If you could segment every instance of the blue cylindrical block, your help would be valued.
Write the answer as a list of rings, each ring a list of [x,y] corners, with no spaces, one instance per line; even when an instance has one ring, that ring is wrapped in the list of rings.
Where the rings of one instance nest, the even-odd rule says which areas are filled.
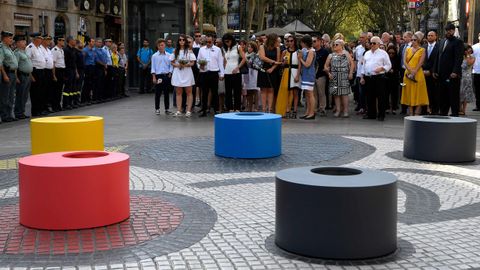
[[[266,158],[275,157],[281,155],[281,116],[276,114],[269,114],[257,112],[243,112],[239,113],[232,113],[220,114],[215,116],[215,154],[219,156],[233,158]]]

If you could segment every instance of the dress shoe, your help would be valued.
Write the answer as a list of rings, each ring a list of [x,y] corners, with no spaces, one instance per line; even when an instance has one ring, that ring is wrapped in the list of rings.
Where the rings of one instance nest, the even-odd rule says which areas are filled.
[[[384,121],[384,117],[378,117],[378,121]]]
[[[362,117],[364,118],[362,119],[369,119],[373,120],[377,118],[375,117],[370,117],[367,115],[366,115]]]
[[[480,109],[479,108],[475,108],[471,111],[480,111]]]
[[[7,119],[3,119],[3,122],[7,123],[10,122],[17,121],[13,118],[5,118]]]
[[[207,115],[205,112],[201,114],[200,113],[199,117],[206,117]]]

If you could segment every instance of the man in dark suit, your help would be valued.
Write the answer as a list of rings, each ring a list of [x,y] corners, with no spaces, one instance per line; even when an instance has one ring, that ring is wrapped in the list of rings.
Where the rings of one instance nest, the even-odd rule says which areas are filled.
[[[412,46],[410,45],[412,44],[411,40],[414,34],[410,31],[408,31],[403,34],[403,40],[404,42],[400,47],[398,55],[400,64],[401,65],[400,72],[400,80],[402,84],[406,68],[405,66],[404,59],[407,49]],[[406,114],[407,106],[402,104],[401,107],[401,113],[402,115]],[[400,96],[402,93],[402,91],[400,91]]]
[[[422,67],[424,72],[427,88],[429,101],[430,113],[434,115],[439,114],[440,110],[439,103],[440,97],[437,85],[437,81],[433,77],[433,72],[432,72],[435,62],[438,57],[438,51],[437,34],[434,30],[427,33],[427,39],[428,43],[424,47],[427,53],[425,61]]]
[[[455,26],[451,23],[446,26],[445,39],[439,42],[439,50],[433,70],[433,77],[438,79],[438,84],[440,96],[440,111],[441,115],[448,115],[449,110],[451,109],[451,116],[458,116],[460,99],[460,84],[462,72],[461,69],[461,65],[463,60],[464,48],[463,42],[454,36],[455,30]]]

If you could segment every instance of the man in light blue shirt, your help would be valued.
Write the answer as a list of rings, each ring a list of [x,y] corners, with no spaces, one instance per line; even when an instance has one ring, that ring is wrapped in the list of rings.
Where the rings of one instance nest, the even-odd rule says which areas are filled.
[[[169,110],[169,90],[172,72],[173,72],[173,67],[171,62],[174,58],[174,56],[166,51],[166,41],[160,38],[157,42],[157,47],[158,51],[152,56],[151,61],[151,72],[153,84],[155,85],[155,112],[158,116],[160,113],[160,98],[163,91],[164,98],[165,114],[169,115],[171,113]]]
[[[143,47],[138,50],[137,55],[137,61],[139,62],[140,74],[140,82],[139,93],[141,94],[145,93],[145,85],[148,93],[151,89],[150,68],[151,58],[153,54],[153,50],[149,47],[149,40],[145,38],[143,41]]]
[[[105,79],[106,77],[108,56],[106,51],[102,49],[103,45],[103,40],[100,38],[96,38],[95,43],[96,48],[95,51],[96,69],[95,76],[96,76],[94,88],[95,90],[92,97],[93,103],[98,103],[103,101],[105,97]]]

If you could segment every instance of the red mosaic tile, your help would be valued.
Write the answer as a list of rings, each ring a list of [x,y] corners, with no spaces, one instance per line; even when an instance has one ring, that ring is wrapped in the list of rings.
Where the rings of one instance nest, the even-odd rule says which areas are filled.
[[[49,231],[26,228],[19,224],[18,204],[0,207],[0,254],[54,254],[52,255],[87,253],[126,247],[136,245],[173,231],[180,225],[183,219],[183,212],[173,204],[156,197],[144,196],[131,196],[131,215],[129,219],[118,224],[93,229],[66,231]]]

